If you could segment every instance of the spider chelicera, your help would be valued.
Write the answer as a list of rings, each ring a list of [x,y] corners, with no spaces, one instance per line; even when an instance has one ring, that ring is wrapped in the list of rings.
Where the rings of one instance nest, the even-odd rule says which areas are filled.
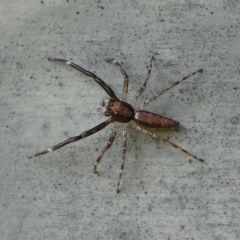
[[[152,98],[142,104],[139,108],[139,110],[134,110],[133,106],[136,102],[146,87],[151,74],[153,58],[152,56],[151,58],[147,76],[143,84],[138,91],[131,104],[127,103],[126,99],[128,91],[128,87],[129,79],[127,74],[116,59],[106,59],[106,62],[115,64],[119,69],[124,77],[124,82],[122,94],[122,100],[119,100],[113,90],[102,80],[93,73],[70,61],[64,59],[52,58],[48,58],[49,61],[63,62],[78,70],[84,74],[94,79],[105,91],[110,96],[103,99],[103,106],[106,99],[108,101],[104,115],[110,118],[91,129],[82,133],[78,136],[72,137],[44,151],[38,153],[33,156],[29,157],[29,159],[33,157],[52,152],[68,144],[85,138],[101,130],[111,123],[115,123],[107,144],[102,150],[94,164],[94,173],[97,173],[97,167],[104,154],[111,146],[116,136],[118,129],[122,126],[123,139],[122,160],[117,187],[117,193],[119,193],[123,174],[126,155],[126,139],[127,127],[129,126],[139,131],[149,135],[170,145],[197,160],[204,163],[204,160],[195,156],[191,153],[179,146],[155,133],[153,133],[141,127],[160,128],[169,128],[178,126],[179,122],[173,120],[155,113],[142,110],[142,108],[168,91],[185,80],[199,72],[202,72],[202,68],[177,81],[169,87],[162,91],[157,92]]]

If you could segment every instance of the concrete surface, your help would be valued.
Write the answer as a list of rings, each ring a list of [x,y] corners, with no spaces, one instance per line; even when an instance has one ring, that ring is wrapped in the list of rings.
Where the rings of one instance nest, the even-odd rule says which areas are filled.
[[[171,239],[216,239],[240,239],[240,95],[240,53],[240,4],[238,0],[155,1],[137,0],[109,1],[70,0],[56,1],[2,0],[0,10],[1,33],[0,96],[1,111],[0,198],[0,226],[1,240],[18,239]],[[203,67],[204,71],[173,89],[145,108],[157,112],[181,122],[183,130],[155,131],[207,161],[203,164],[164,144],[133,130],[128,130],[128,147],[122,192],[116,195],[116,187],[121,158],[121,133],[111,149],[104,157],[99,167],[100,177],[93,173],[93,163],[106,143],[111,130],[110,126],[93,136],[49,154],[29,160],[28,156],[91,128],[105,119],[97,113],[101,99],[106,94],[94,81],[62,64],[57,64],[46,61],[49,56],[70,59],[95,73],[107,82],[121,96],[123,78],[116,67],[105,62],[105,57],[117,57],[130,76],[129,99],[133,97],[145,78],[151,54],[156,58],[148,88],[139,103],[157,91],[165,88],[175,81],[193,71]]]

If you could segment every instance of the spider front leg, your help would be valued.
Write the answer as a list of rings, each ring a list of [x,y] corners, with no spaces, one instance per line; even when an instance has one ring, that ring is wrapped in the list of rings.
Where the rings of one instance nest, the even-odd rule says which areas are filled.
[[[154,58],[152,55],[148,69],[148,74],[143,84],[138,91],[134,98],[132,102],[133,107],[134,105],[142,93],[145,89],[149,80],[152,68],[152,63],[154,59]]]
[[[128,90],[129,78],[127,74],[123,68],[121,66],[119,62],[115,59],[105,59],[106,62],[110,63],[114,63],[120,70],[124,77],[124,82],[122,94],[122,101],[126,101]]]
[[[97,167],[101,159],[105,153],[112,145],[112,144],[115,139],[118,129],[119,126],[115,123],[115,124],[114,128],[113,128],[107,144],[102,150],[101,154],[98,157],[94,164],[94,173],[97,173]]]
[[[197,157],[191,153],[179,146],[164,138],[159,135],[148,131],[142,128],[136,124],[135,125],[131,126],[135,129],[139,131],[149,135],[168,144],[181,151],[188,155],[201,162],[204,162],[204,160],[200,158]]]
[[[122,178],[124,170],[124,166],[126,157],[126,149],[127,143],[126,132],[127,134],[126,128],[126,124],[123,128],[123,133],[122,131],[123,136],[122,151],[122,163],[120,169],[119,177],[117,187],[117,193],[121,192],[120,191],[121,184],[122,182]]]
[[[112,118],[109,118],[109,119],[103,122],[91,129],[82,133],[78,136],[72,137],[52,147],[47,149],[47,150],[40,152],[34,155],[29,157],[30,160],[33,157],[49,153],[54,151],[70,143],[80,140],[89,136],[101,130],[114,121]]]
[[[113,98],[117,99],[116,95],[115,94],[111,88],[101,79],[98,77],[93,73],[72,62],[64,59],[52,58],[49,57],[48,60],[53,62],[56,61],[65,63],[78,70],[87,76],[92,77],[105,91],[111,98]]]

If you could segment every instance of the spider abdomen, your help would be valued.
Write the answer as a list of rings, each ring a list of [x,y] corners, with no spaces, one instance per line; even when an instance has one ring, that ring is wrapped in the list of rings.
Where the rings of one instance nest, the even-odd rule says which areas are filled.
[[[167,118],[158,114],[146,111],[141,111],[143,110],[135,112],[134,121],[140,125],[147,127],[156,128],[165,128],[174,127],[179,125],[179,122],[173,120],[169,118]]]

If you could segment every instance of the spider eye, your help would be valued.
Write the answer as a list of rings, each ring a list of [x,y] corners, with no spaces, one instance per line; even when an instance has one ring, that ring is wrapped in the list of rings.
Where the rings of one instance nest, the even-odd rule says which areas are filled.
[[[104,114],[106,116],[111,116],[109,112],[105,111]]]

